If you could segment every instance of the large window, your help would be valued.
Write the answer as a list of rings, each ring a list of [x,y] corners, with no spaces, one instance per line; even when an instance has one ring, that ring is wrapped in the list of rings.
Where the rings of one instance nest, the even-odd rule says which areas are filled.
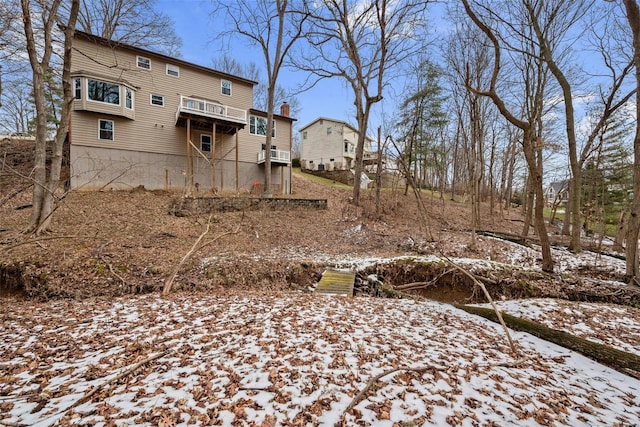
[[[120,85],[97,80],[89,79],[87,80],[88,92],[88,99],[94,101],[102,102],[111,104],[120,105]]]
[[[223,95],[227,95],[231,96],[232,92],[232,84],[231,82],[226,80],[222,80],[221,83],[221,92]]]
[[[114,123],[112,120],[108,120],[100,119],[99,122],[99,140],[107,140],[114,141]]]
[[[178,66],[167,64],[166,67],[166,74],[170,76],[177,77],[179,77],[179,72],[180,70]]]
[[[212,139],[211,135],[201,134],[200,141],[200,147],[201,151],[206,152],[211,152],[211,149]]]
[[[137,67],[140,68],[148,70],[152,69],[151,68],[151,60],[148,58],[137,56]]]
[[[155,94],[151,94],[150,97],[150,101],[152,105],[163,106],[164,106],[164,96]]]
[[[266,118],[262,117],[254,116],[250,116],[250,133],[256,135],[266,136],[267,132],[267,122]],[[273,121],[272,132],[272,137],[276,137],[276,130],[275,121]]]

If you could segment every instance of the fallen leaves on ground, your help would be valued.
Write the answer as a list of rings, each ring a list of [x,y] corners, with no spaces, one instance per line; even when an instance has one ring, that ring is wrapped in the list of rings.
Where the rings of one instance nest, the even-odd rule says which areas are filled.
[[[106,300],[58,301],[48,303],[8,300],[1,317],[0,348],[0,422],[27,425],[214,425],[366,425],[387,426],[416,424],[451,425],[634,425],[640,417],[640,382],[568,351],[522,333],[513,333],[528,358],[516,366],[498,326],[440,303],[385,299],[328,297],[297,293],[256,294],[175,295],[168,299],[153,295]],[[351,400],[375,376],[395,367],[430,367],[421,371],[400,370],[379,379],[352,411],[344,413]]]

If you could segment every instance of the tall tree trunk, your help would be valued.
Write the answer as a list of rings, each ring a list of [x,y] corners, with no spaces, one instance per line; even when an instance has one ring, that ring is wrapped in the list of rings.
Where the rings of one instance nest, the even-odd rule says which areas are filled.
[[[633,57],[635,66],[636,88],[636,127],[634,141],[634,153],[633,186],[634,195],[628,221],[626,237],[626,275],[630,281],[639,282],[640,278],[640,273],[638,265],[638,238],[640,231],[640,8],[636,0],[623,0],[624,5],[627,13],[627,17],[633,36]]]
[[[561,234],[565,236],[571,236],[571,220],[572,216],[571,214],[572,210],[572,206],[571,199],[573,191],[573,187],[570,180],[567,186],[567,200],[565,204],[565,210],[563,224]]]
[[[32,71],[34,101],[36,108],[36,138],[34,176],[35,182],[32,203],[32,211],[26,232],[34,232],[40,234],[48,229],[55,204],[55,193],[58,187],[60,176],[63,146],[68,129],[69,113],[73,97],[70,80],[71,47],[79,6],[79,0],[73,0],[64,32],[65,36],[64,47],[62,83],[63,83],[63,109],[60,122],[56,134],[49,173],[47,173],[47,115],[46,102],[45,75],[49,70],[51,57],[53,50],[53,27],[57,21],[61,0],[42,3],[40,15],[42,19],[42,40],[35,40],[31,6],[29,0],[21,0],[22,14],[28,56]]]
[[[554,263],[552,259],[550,242],[544,219],[544,202],[543,179],[543,167],[541,155],[536,156],[536,153],[534,145],[535,137],[532,135],[527,136],[525,131],[524,139],[528,139],[524,145],[525,158],[526,158],[530,173],[534,195],[534,223],[537,234],[541,244],[542,258],[542,270],[546,272],[553,272]]]
[[[63,87],[63,107],[60,114],[60,120],[53,143],[49,174],[47,178],[47,188],[43,195],[43,200],[40,219],[40,224],[35,232],[38,234],[49,230],[51,221],[55,207],[56,193],[59,187],[64,147],[68,134],[70,114],[74,97],[73,89],[71,83],[71,56],[75,25],[79,8],[79,0],[72,1],[72,6],[70,11],[69,22],[64,31],[65,37],[63,60],[62,87]]]
[[[353,202],[356,206],[360,206],[360,192],[361,178],[363,171],[363,161],[364,147],[366,139],[366,134],[369,117],[371,106],[369,102],[365,101],[363,107],[362,102],[356,103],[357,112],[358,120],[358,140],[355,155],[355,170],[353,194]]]
[[[533,217],[533,202],[534,192],[530,169],[529,171],[525,186],[523,190],[522,196],[523,210],[524,222],[523,226],[522,235],[524,237],[528,236],[531,224]]]

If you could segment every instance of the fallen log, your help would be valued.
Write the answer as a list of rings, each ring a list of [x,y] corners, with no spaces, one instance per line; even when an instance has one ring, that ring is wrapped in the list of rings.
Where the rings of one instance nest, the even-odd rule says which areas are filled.
[[[575,336],[569,333],[550,328],[535,322],[510,315],[502,312],[502,318],[508,327],[516,330],[529,333],[537,337],[577,352],[597,362],[607,366],[627,375],[640,379],[640,356]],[[496,322],[498,321],[496,313],[491,309],[473,306],[455,304],[454,306],[471,314],[477,315]]]

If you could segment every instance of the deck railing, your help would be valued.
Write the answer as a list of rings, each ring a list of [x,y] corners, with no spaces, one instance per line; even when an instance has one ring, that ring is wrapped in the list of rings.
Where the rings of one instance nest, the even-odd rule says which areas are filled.
[[[270,156],[272,162],[286,163],[290,163],[290,152],[282,150],[272,149],[271,152],[271,158]],[[261,163],[265,161],[266,153],[265,149],[258,152],[258,163]]]
[[[239,123],[247,123],[247,111],[225,105],[196,98],[184,96],[180,95],[180,103],[177,114],[178,116],[182,112],[187,112],[209,117],[220,118]]]

